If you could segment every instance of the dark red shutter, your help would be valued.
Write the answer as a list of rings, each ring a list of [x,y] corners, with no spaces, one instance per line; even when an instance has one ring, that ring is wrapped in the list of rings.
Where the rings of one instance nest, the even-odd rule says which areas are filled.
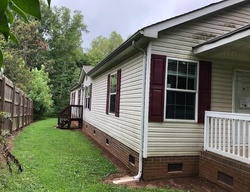
[[[117,87],[116,94],[115,109],[115,116],[118,117],[119,117],[120,101],[120,96],[121,80],[121,69],[117,71]]]
[[[89,110],[91,110],[92,98],[92,85],[91,83],[89,87],[90,91],[89,104]]]
[[[200,61],[200,64],[199,69],[200,67],[199,74],[199,96],[198,115],[198,123],[204,123],[205,111],[209,111],[211,107],[211,77],[212,63],[210,62],[204,61]]]
[[[86,97],[87,95],[87,91],[88,87],[85,86],[84,90],[85,90],[84,98],[85,102],[84,104],[84,108],[87,108],[87,101]]]
[[[107,92],[106,105],[106,114],[109,114],[109,102],[110,88],[110,75],[108,75],[107,78]]]
[[[163,122],[164,118],[164,103],[165,85],[165,81],[166,61],[166,56],[156,55],[152,55],[151,58],[151,66],[150,85],[150,89],[149,108],[149,122]]]

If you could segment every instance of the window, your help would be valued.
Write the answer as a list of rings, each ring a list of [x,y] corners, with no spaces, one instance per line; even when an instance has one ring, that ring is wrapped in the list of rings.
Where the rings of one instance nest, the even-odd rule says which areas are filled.
[[[110,77],[110,101],[109,112],[111,113],[115,113],[116,104],[116,100],[117,84],[117,73],[113,74]]]
[[[173,119],[192,120],[196,120],[196,116],[197,96],[198,95],[197,88],[197,69],[198,63],[189,61],[183,61],[172,59],[168,59],[167,68],[166,94],[165,115],[165,119]]]
[[[75,103],[75,92],[71,93],[71,104],[74,105]]]
[[[81,89],[79,89],[78,92],[78,105],[82,104],[81,103]]]
[[[89,109],[90,111],[91,107],[91,98],[92,84],[90,84],[87,88],[86,86],[85,95],[85,108]]]
[[[165,119],[196,121],[199,123],[204,123],[205,111],[209,111],[211,107],[211,86],[212,66],[212,62],[208,61],[200,61],[198,66],[198,62],[190,61],[183,61],[169,58],[165,55],[160,55],[152,54],[151,57],[150,85],[149,106],[149,122],[164,122]]]
[[[119,117],[120,105],[120,98],[121,80],[121,70],[120,68],[117,72],[110,74],[107,77],[107,90],[106,107],[106,114],[112,113],[110,114],[115,114],[116,117]]]

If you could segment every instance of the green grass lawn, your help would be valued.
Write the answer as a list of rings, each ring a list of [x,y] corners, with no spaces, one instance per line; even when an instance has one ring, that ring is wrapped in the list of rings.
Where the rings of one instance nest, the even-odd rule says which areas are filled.
[[[0,169],[0,192],[27,192],[46,191],[55,192],[59,191],[66,192],[100,192],[104,191],[131,192],[135,191],[142,192],[153,192],[164,191],[173,192],[177,190],[163,189],[129,189],[122,186],[104,184],[100,181],[106,176],[117,171],[116,169],[109,160],[101,156],[100,150],[93,146],[81,132],[77,131],[64,130],[56,129],[55,126],[57,124],[56,119],[50,119],[37,122],[32,124],[23,131],[15,140],[15,145],[12,151],[15,156],[16,156],[23,166],[24,170],[22,173],[17,173],[15,166],[11,175],[6,169],[8,168]]]

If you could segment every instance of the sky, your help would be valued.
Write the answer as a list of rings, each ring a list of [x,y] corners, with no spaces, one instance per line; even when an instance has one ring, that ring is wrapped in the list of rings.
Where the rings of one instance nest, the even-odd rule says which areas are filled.
[[[100,35],[108,38],[112,31],[116,31],[125,40],[140,29],[144,27],[160,21],[165,20],[170,18],[202,7],[222,0],[52,0],[52,6],[62,7],[63,6],[68,8],[72,11],[77,10],[81,11],[81,12],[84,17],[84,24],[87,25],[87,29],[89,32],[83,34],[83,43],[82,45],[84,49],[89,48],[92,40]]]

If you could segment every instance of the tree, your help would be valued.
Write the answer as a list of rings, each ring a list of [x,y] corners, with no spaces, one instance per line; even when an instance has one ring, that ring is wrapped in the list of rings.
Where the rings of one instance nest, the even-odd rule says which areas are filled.
[[[18,36],[19,40],[19,45],[11,41],[7,43],[3,41],[0,42],[3,48],[2,50],[5,58],[3,64],[5,77],[6,76],[9,78],[20,88],[24,91],[27,92],[28,89],[27,86],[31,80],[30,72],[34,67],[40,69],[41,65],[45,65],[47,71],[51,68],[54,62],[54,60],[49,59],[45,56],[48,49],[47,43],[45,39],[38,29],[40,26],[40,22],[36,20],[32,19],[27,23],[17,16],[15,22],[11,27],[11,31]]]
[[[47,59],[53,59],[54,63],[53,67],[49,71],[50,82],[53,87],[52,93],[55,106],[55,111],[58,111],[68,105],[69,101],[69,90],[72,85],[78,78],[80,72],[80,68],[79,63],[83,59],[84,55],[81,45],[82,45],[82,34],[87,31],[86,26],[83,22],[83,16],[80,11],[75,11],[72,16],[69,9],[64,7],[58,8],[48,9],[47,6],[42,6],[42,13],[44,17],[49,18],[41,21],[41,26],[39,30],[43,35],[47,37],[48,46]]]
[[[41,69],[39,70],[36,68],[31,71],[32,79],[32,81],[30,85],[29,97],[33,100],[34,106],[34,119],[41,119],[47,117],[52,111],[52,104],[53,106],[51,90],[48,84],[49,84],[49,77],[47,72],[45,72],[45,66],[41,66]]]
[[[15,50],[15,55],[16,55],[24,60],[28,68],[33,69],[31,68],[36,68],[36,67],[40,69],[41,65],[45,65],[48,68],[51,62],[47,59],[45,55],[48,50],[48,45],[42,33],[39,32],[40,22],[36,20],[30,20],[29,24],[23,21],[19,18],[17,18],[15,23],[11,28],[13,32],[17,37],[18,35],[19,43],[19,44],[14,43],[10,42],[7,47],[11,50]]]
[[[13,50],[4,53],[5,58],[4,62],[5,68],[4,72],[5,76],[12,80],[15,84],[18,87],[26,93],[28,93],[29,88],[28,86],[32,81],[32,77],[30,73],[30,69],[27,67],[25,61],[21,58],[23,57],[19,57],[15,54],[15,50]]]
[[[108,38],[101,36],[99,36],[92,41],[91,44],[91,48],[87,50],[88,59],[88,63],[91,65],[95,65],[99,63],[102,60],[109,54],[113,51],[120,45],[122,44],[124,40],[122,38],[117,32],[113,31]]]
[[[1,0],[0,13],[0,32],[4,37],[6,41],[11,40],[14,42],[18,43],[18,41],[16,37],[10,32],[10,28],[11,24],[13,24],[15,20],[15,18],[14,14],[17,14],[27,22],[28,22],[28,18],[26,14],[30,15],[40,20],[41,19],[41,15],[40,6],[39,0]],[[0,50],[0,68],[2,67],[3,61],[3,55],[1,49]],[[51,0],[47,0],[48,4],[50,5]]]

